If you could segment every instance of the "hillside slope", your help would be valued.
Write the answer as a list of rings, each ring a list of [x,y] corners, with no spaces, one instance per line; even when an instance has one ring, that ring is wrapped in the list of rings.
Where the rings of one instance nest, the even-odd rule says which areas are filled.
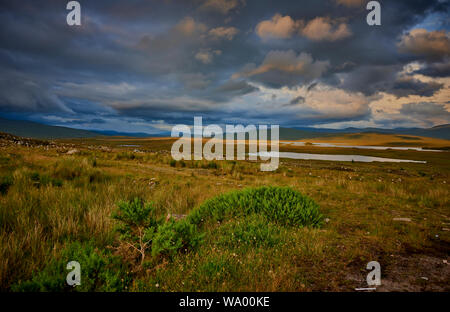
[[[73,138],[88,138],[93,137],[100,136],[100,134],[95,132],[90,131],[57,126],[51,126],[29,121],[10,120],[8,119],[0,118],[0,132],[3,132],[23,137],[43,139]]]

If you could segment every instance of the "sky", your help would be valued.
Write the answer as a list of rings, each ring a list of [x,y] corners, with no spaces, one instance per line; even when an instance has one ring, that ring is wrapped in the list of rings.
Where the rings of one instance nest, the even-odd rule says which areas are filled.
[[[448,0],[411,0],[381,1],[381,25],[369,26],[366,21],[368,0],[267,1],[263,0],[81,0],[81,26],[69,26],[66,21],[68,0],[1,0],[0,5],[0,116],[10,118],[83,129],[157,134],[168,131],[176,124],[193,125],[193,116],[202,116],[204,124],[277,124],[283,127],[343,128],[350,127],[364,128],[429,127],[450,123],[450,6]]]

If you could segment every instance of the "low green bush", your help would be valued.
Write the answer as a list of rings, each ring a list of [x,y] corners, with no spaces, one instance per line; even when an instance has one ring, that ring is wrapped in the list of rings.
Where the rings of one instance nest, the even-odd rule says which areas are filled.
[[[242,219],[236,220],[234,219],[226,224],[222,225],[217,233],[218,241],[220,245],[231,247],[236,247],[244,245],[254,247],[273,247],[277,245],[281,242],[281,228],[266,220],[263,216],[253,214]]]
[[[120,234],[120,240],[140,254],[142,265],[149,249],[151,252],[152,256],[172,256],[178,251],[182,249],[193,248],[197,246],[201,239],[201,235],[197,233],[195,226],[183,220],[176,222],[172,219],[164,222],[163,218],[157,217],[153,203],[145,203],[140,199],[136,198],[131,201],[118,203],[118,210],[113,214],[113,218],[119,221],[117,230]]]
[[[141,258],[141,264],[145,260],[146,252],[151,246],[151,244],[159,225],[162,224],[162,219],[156,217],[155,208],[153,203],[144,203],[140,198],[135,198],[129,202],[122,201],[118,203],[118,209],[113,213],[112,218],[120,222],[119,223],[115,230],[120,234],[120,240],[139,253]]]
[[[204,236],[199,233],[194,225],[189,223],[184,220],[178,221],[170,220],[159,227],[153,241],[152,248],[152,255],[155,256],[163,255],[172,256],[176,254],[180,250],[192,249],[198,246]]]
[[[274,222],[282,225],[297,226],[309,226],[316,227],[320,226],[323,218],[319,210],[318,204],[310,198],[288,187],[262,187],[258,188],[249,188],[221,195],[206,201],[201,205],[192,211],[188,216],[188,221],[194,224],[200,225],[206,222],[219,222],[227,218],[235,216],[244,216],[252,214],[260,214],[266,217],[268,221]]]
[[[13,185],[14,181],[13,177],[11,176],[2,176],[4,177],[0,177],[0,194],[5,195],[8,191],[9,188]]]
[[[98,251],[91,242],[86,243],[74,242],[62,250],[60,257],[52,260],[40,271],[36,271],[30,280],[20,282],[11,286],[11,290],[18,292],[44,292],[81,291],[123,291],[131,281],[131,277],[127,273],[127,268],[121,263],[119,259],[106,250]],[[69,261],[76,261],[80,263],[81,285],[75,286],[67,285],[66,278],[69,271],[66,267]]]

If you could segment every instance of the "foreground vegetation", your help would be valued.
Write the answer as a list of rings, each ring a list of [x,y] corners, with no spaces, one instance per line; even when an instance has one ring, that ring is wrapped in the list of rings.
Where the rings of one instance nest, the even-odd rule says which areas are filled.
[[[150,140],[138,148],[119,146],[121,142],[94,140],[84,142],[76,140],[53,143],[30,141],[25,146],[9,139],[3,139],[0,149],[0,288],[4,291],[49,290],[69,290],[65,282],[67,271],[65,265],[72,260],[80,261],[82,271],[82,285],[70,290],[89,291],[290,291],[347,290],[365,286],[366,264],[373,260],[379,261],[382,268],[382,290],[449,290],[450,275],[447,262],[450,249],[449,159],[447,153],[400,151],[360,151],[356,153],[384,157],[426,160],[427,164],[342,163],[321,161],[282,160],[277,172],[260,172],[257,162],[173,161],[169,155],[171,140]],[[352,149],[335,149],[307,146],[296,147],[296,151],[348,154]]]

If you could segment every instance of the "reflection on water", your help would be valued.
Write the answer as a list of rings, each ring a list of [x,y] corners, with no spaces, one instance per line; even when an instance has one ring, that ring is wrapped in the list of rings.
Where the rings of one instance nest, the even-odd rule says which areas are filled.
[[[362,146],[346,145],[339,143],[331,144],[333,143],[309,143],[307,144],[312,144],[312,146],[323,147],[331,147],[348,148],[365,149],[386,150],[390,149],[395,150],[404,150],[425,151],[438,152],[442,152],[442,150],[424,149],[420,147],[399,147],[377,146]],[[305,146],[307,142],[280,142],[280,144],[288,144],[294,146]]]
[[[133,145],[129,144],[125,144],[123,145],[118,145],[121,147],[138,147],[141,145]]]
[[[394,159],[388,158],[367,156],[357,155],[340,155],[318,154],[303,153],[283,152],[263,152],[261,153],[249,153],[250,156],[254,155],[262,157],[274,157],[295,159],[312,160],[318,160],[341,161],[369,162],[394,162],[398,163],[402,162],[415,163],[426,163],[426,161],[419,161],[403,159]]]

